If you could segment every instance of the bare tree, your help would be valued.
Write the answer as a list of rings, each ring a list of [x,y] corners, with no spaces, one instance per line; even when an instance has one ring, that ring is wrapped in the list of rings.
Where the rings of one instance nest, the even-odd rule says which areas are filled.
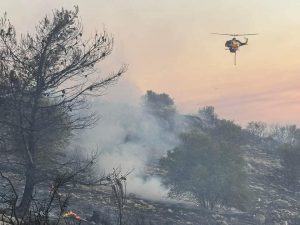
[[[18,194],[16,189],[16,185],[14,185],[10,177],[9,177],[0,171],[0,181],[2,184],[0,195],[0,223],[3,221],[10,225],[33,224],[39,225],[60,224],[60,221],[64,219],[67,225],[71,221],[79,223],[85,219],[71,211],[67,211],[67,207],[69,206],[70,194],[70,189],[68,185],[77,177],[89,174],[90,169],[94,167],[97,156],[95,153],[89,160],[81,161],[79,166],[76,160],[77,168],[72,170],[68,168],[72,163],[68,162],[66,167],[63,168],[52,180],[48,180],[50,184],[48,195],[41,196],[32,198],[31,207],[28,213],[24,213],[23,215],[18,214],[17,209]],[[112,180],[118,175],[112,173],[101,177],[101,180],[93,180],[93,184],[101,182],[103,186],[112,184]],[[52,213],[51,219],[50,217],[50,213]]]
[[[78,6],[73,10],[64,9],[54,10],[52,16],[46,16],[38,23],[34,34],[27,34],[17,38],[15,29],[5,15],[0,22],[0,123],[4,134],[9,136],[13,141],[8,143],[7,151],[12,154],[18,153],[22,167],[23,165],[26,181],[20,203],[17,207],[18,214],[23,214],[28,211],[32,198],[34,187],[39,182],[38,173],[40,167],[41,158],[46,156],[49,160],[56,155],[54,151],[50,155],[48,150],[60,149],[66,137],[70,136],[74,130],[89,127],[97,121],[96,114],[88,113],[80,116],[77,110],[88,109],[87,96],[98,96],[102,94],[102,90],[117,80],[127,70],[124,66],[118,71],[107,76],[102,76],[98,74],[95,65],[104,59],[112,52],[113,40],[105,31],[96,34],[88,40],[83,40],[83,30],[78,14]]]
[[[126,177],[132,172],[129,172],[125,175],[121,175],[121,171],[119,170],[114,170],[111,177],[109,179],[111,182],[112,194],[115,205],[116,204],[118,211],[118,220],[117,224],[119,225],[123,225],[124,223],[123,219],[124,213],[124,208],[126,201],[126,186],[127,182],[126,181]]]
[[[273,138],[275,140],[282,144],[295,144],[297,141],[298,130],[296,125],[282,125],[274,124],[269,126],[269,136]]]
[[[267,124],[262,122],[256,121],[252,121],[248,123],[246,129],[248,131],[253,135],[255,135],[259,137],[265,137],[267,134]]]

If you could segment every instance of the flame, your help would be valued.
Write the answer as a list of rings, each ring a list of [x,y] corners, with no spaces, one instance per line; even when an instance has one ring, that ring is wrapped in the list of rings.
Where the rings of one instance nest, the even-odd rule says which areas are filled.
[[[77,220],[81,220],[81,217],[79,215],[72,211],[68,211],[70,212],[65,212],[63,215],[64,218],[73,218]]]

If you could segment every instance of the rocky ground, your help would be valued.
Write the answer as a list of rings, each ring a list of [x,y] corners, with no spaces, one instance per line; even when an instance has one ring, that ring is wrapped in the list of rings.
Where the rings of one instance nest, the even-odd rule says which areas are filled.
[[[249,185],[253,194],[251,206],[246,212],[242,212],[235,209],[226,209],[222,208],[218,209],[214,212],[210,212],[200,208],[195,204],[187,202],[161,201],[153,201],[144,199],[129,193],[127,196],[123,214],[125,225],[221,225],[300,225],[300,191],[292,191],[287,188],[281,173],[281,168],[279,158],[271,144],[266,140],[259,143],[248,144],[242,146],[247,167],[246,169],[249,176]],[[75,187],[70,186],[71,192],[71,198],[68,209],[73,210],[82,216],[86,221],[81,222],[82,225],[86,224],[115,225],[118,212],[117,208],[112,198],[110,187],[92,188],[79,185]],[[46,194],[48,190],[45,190],[38,194]]]
[[[300,192],[293,192],[287,189],[280,171],[280,166],[279,159],[276,155],[270,148],[266,147],[267,143],[262,143],[259,145],[246,145],[242,147],[247,164],[247,170],[250,179],[249,184],[253,194],[253,200],[252,205],[245,213],[234,209],[218,209],[214,212],[209,212],[200,208],[196,205],[192,203],[181,203],[152,201],[140,198],[132,194],[127,195],[126,205],[124,211],[124,220],[131,225],[146,224],[165,225],[181,225],[185,224],[198,225],[257,225],[261,224],[270,225],[300,225]],[[117,211],[114,205],[109,188],[95,189],[89,189],[77,186],[72,194],[72,200],[70,205],[77,210],[88,219],[92,217],[93,211],[97,212],[103,222],[98,224],[110,224],[109,221],[113,221],[117,216]]]
[[[261,145],[254,147],[250,145],[244,147],[250,182],[250,187],[254,194],[255,198],[254,205],[252,209],[253,214],[262,221],[262,224],[287,225],[296,225],[300,224],[300,192],[288,190],[281,172],[281,168],[279,158],[275,150],[270,147],[267,143],[262,143]]]

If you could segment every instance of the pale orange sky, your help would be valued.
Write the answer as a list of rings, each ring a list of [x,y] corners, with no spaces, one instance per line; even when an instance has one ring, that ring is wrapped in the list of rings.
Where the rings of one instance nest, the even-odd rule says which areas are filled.
[[[253,120],[259,120],[269,122],[292,123],[300,124],[300,0],[165,0],[161,1],[149,0],[11,0],[0,0],[0,7],[1,13],[7,11],[10,18],[20,32],[32,31],[37,20],[41,18],[52,9],[64,6],[70,8],[74,5],[79,5],[84,28],[88,34],[92,34],[96,29],[101,30],[104,26],[115,38],[115,51],[106,63],[111,68],[116,68],[123,63],[129,64],[129,70],[119,85],[108,91],[108,97],[124,101],[124,91],[130,89],[129,98],[133,99],[135,95],[140,95],[149,89],[159,92],[166,92],[175,99],[180,112],[196,112],[198,108],[207,105],[213,105],[220,116],[243,123]],[[233,55],[224,50],[225,36],[213,36],[210,32],[235,33],[259,33],[259,36],[249,36],[249,45],[238,51],[237,66],[233,66]]]

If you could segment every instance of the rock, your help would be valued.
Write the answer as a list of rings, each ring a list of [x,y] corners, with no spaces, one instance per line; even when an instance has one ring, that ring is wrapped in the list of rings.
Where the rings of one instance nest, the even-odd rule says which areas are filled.
[[[136,195],[133,193],[129,193],[128,196],[130,198],[136,198]]]
[[[225,221],[221,221],[220,224],[221,225],[227,225],[229,224]]]
[[[152,205],[148,204],[146,207],[147,209],[154,210],[156,208]]]
[[[264,214],[260,213],[259,213],[255,215],[254,218],[257,223],[263,225],[261,224],[265,224],[266,218]]]
[[[287,208],[291,206],[289,202],[285,200],[281,199],[278,199],[274,201],[273,204],[278,207],[283,208]]]
[[[9,223],[2,221],[0,221],[0,225],[11,225]]]
[[[294,196],[295,194],[295,197],[300,198],[300,192],[295,192]]]
[[[136,204],[135,202],[134,207],[138,208],[142,208],[142,205],[137,203]]]
[[[21,221],[19,218],[17,222],[17,219],[14,217],[8,216],[4,214],[0,214],[0,225],[4,225],[13,223],[14,224],[19,224]]]
[[[110,225],[110,220],[107,215],[105,215],[100,211],[93,211],[93,214],[91,218],[88,218],[88,221],[93,223],[95,224]]]
[[[88,220],[92,222],[99,223],[100,221],[100,212],[98,211],[93,211],[92,217]]]

